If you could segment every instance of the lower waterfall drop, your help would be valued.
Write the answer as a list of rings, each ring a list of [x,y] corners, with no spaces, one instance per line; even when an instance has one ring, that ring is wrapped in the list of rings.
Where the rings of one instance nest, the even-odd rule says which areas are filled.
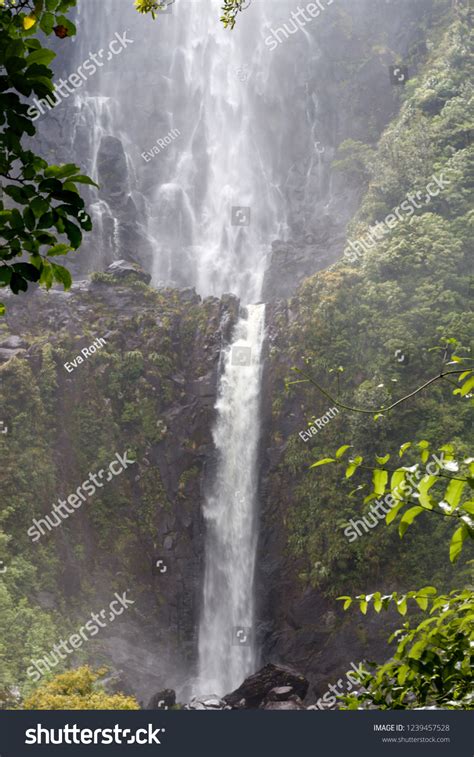
[[[231,345],[225,355],[217,403],[217,418],[213,434],[218,457],[215,478],[204,508],[206,527],[206,555],[202,612],[199,633],[199,666],[197,688],[199,694],[212,693],[222,696],[238,686],[255,668],[257,655],[254,621],[254,580],[257,540],[257,465],[260,424],[261,353],[264,339],[265,305],[247,305],[246,312],[236,324]]]

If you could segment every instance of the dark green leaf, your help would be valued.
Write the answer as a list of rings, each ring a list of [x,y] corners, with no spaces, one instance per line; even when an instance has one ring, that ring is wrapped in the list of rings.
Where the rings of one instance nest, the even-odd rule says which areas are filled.
[[[40,273],[36,266],[29,263],[16,263],[12,267],[15,273],[32,282],[38,281],[40,277]]]

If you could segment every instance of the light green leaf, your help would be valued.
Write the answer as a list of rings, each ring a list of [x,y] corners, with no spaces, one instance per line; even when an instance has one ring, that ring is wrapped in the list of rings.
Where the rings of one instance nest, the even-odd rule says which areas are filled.
[[[28,66],[34,63],[47,66],[53,61],[57,54],[52,51],[46,48],[42,48],[31,53],[26,57],[26,62]]]
[[[384,494],[388,479],[388,472],[380,469],[373,469],[373,481],[374,491],[377,496],[380,496]]]
[[[63,283],[64,289],[68,290],[72,284],[72,280],[71,275],[67,269],[57,264],[51,263],[51,266],[54,278],[58,283]]]
[[[89,177],[85,175],[74,175],[69,178],[70,183],[71,182],[85,184],[89,185],[94,186],[97,188],[100,186]]]
[[[374,605],[374,610],[378,613],[381,611],[382,607],[382,601],[381,597],[380,592],[375,592],[373,597]]]
[[[420,608],[424,611],[427,609],[428,605],[428,598],[425,596],[421,596],[417,593],[414,598]]]
[[[351,597],[347,596],[341,596],[336,598],[338,599],[336,600],[343,601],[344,601],[343,608],[345,611],[349,608],[353,601]]]
[[[53,246],[47,253],[48,257],[56,256],[65,255],[73,249],[67,244],[60,243]]]
[[[460,501],[463,490],[467,482],[462,480],[456,479],[452,479],[449,483],[445,492],[444,499],[451,507],[451,512],[457,507]]]
[[[406,471],[402,469],[397,469],[392,475],[390,485],[392,495],[397,499],[402,500],[404,496],[404,492],[400,487],[406,476]]]
[[[433,596],[437,594],[437,589],[431,586],[427,586],[422,588],[418,591],[418,594],[427,595]]]
[[[474,500],[468,500],[462,504],[460,509],[464,510],[465,511],[471,515],[474,515]]]
[[[410,442],[406,442],[400,446],[399,452],[399,456],[402,457],[405,451],[411,447],[412,443]]]
[[[403,616],[406,615],[407,611],[407,601],[405,597],[398,601],[397,602],[397,610],[399,614]]]
[[[409,658],[419,660],[424,652],[426,645],[426,640],[422,640],[415,643],[411,649],[408,655]]]
[[[473,376],[464,383],[462,387],[460,392],[461,396],[465,396],[469,393],[474,389],[474,376]]]
[[[399,531],[400,537],[404,537],[403,536],[408,528],[413,522],[418,515],[423,512],[424,508],[416,506],[407,510],[402,517],[399,526]]]
[[[45,169],[44,174],[46,178],[53,178],[60,179],[72,176],[77,172],[78,168],[75,164],[64,164],[62,165],[52,165]]]
[[[50,264],[45,261],[42,270],[39,282],[44,285],[47,289],[51,288],[53,281],[53,272]]]
[[[341,457],[351,446],[352,445],[343,445],[337,450],[335,455],[337,459]]]
[[[423,463],[426,463],[429,457],[429,442],[425,440],[423,440],[416,444],[419,448],[421,452],[421,458]]]
[[[429,489],[439,480],[435,475],[427,476],[425,475],[421,480],[418,486],[419,495],[420,502],[423,507],[431,509],[433,508],[433,503],[428,493]]]
[[[401,665],[398,671],[397,680],[399,685],[402,686],[405,682],[409,672],[410,672],[410,668],[408,665],[404,664],[402,665]]]
[[[387,514],[385,520],[386,520],[386,524],[389,525],[397,516],[401,508],[405,506],[405,502],[401,501],[396,505],[392,508],[390,510]]]
[[[463,544],[469,533],[468,525],[464,524],[454,531],[454,533],[451,540],[449,553],[450,555],[450,561],[454,563],[458,558],[462,550]]]
[[[310,468],[313,468],[330,463],[337,461],[333,458],[324,458],[311,465]]]

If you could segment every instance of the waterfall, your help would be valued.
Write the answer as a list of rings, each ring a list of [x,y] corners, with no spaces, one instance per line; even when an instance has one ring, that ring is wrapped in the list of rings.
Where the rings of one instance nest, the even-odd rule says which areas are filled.
[[[214,431],[214,440],[218,457],[215,481],[204,508],[207,531],[203,605],[199,634],[199,668],[197,688],[202,693],[226,694],[240,684],[247,675],[255,670],[256,656],[253,579],[255,566],[257,534],[256,514],[257,466],[260,420],[261,352],[264,335],[265,305],[249,305],[246,313],[236,325],[231,346],[226,350],[217,406],[218,415]]]
[[[305,106],[315,85],[309,73],[312,57],[319,54],[308,31],[294,36],[273,53],[265,42],[269,27],[287,20],[298,0],[255,1],[240,15],[235,30],[224,30],[220,21],[222,0],[177,0],[154,21],[135,12],[132,0],[78,0],[78,36],[71,70],[76,70],[95,54],[96,70],[75,97],[73,145],[83,165],[104,184],[99,193],[90,189],[93,214],[98,219],[99,243],[91,236],[89,257],[95,270],[128,253],[151,273],[154,286],[193,286],[203,296],[234,292],[245,306],[222,358],[214,438],[217,455],[217,473],[203,508],[206,527],[205,575],[199,633],[198,690],[225,694],[255,668],[258,655],[255,636],[254,579],[257,533],[257,473],[261,363],[265,308],[258,303],[272,240],[285,238],[291,225],[301,227],[307,205],[315,215],[314,183],[323,173],[313,153],[315,114]],[[107,53],[111,39],[125,31],[132,42],[116,56]],[[307,201],[301,194],[301,170],[312,193]]]

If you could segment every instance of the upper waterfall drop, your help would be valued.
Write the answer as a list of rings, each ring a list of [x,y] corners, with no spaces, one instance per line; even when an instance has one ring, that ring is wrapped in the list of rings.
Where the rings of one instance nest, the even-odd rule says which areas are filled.
[[[138,15],[129,0],[106,0],[96,5],[79,0],[78,24],[84,28],[75,54],[78,62],[88,58],[91,50],[107,49],[111,30],[125,30],[133,42],[119,55],[104,62],[77,97],[76,131],[82,148],[88,142],[86,164],[97,179],[97,165],[110,137],[120,139],[125,157],[116,156],[129,168],[121,199],[117,190],[111,198],[98,194],[111,207],[109,215],[133,220],[147,247],[147,266],[156,285],[193,286],[204,296],[233,292],[245,303],[259,302],[271,241],[282,235],[286,220],[285,205],[277,179],[281,146],[276,134],[273,145],[265,115],[268,77],[275,78],[274,59],[264,43],[266,4],[258,1],[248,8],[233,31],[223,29],[220,19],[222,0],[177,0],[155,19]],[[104,238],[111,259],[127,245],[115,235],[115,246]],[[272,83],[272,107],[284,111],[283,97],[275,95]]]

